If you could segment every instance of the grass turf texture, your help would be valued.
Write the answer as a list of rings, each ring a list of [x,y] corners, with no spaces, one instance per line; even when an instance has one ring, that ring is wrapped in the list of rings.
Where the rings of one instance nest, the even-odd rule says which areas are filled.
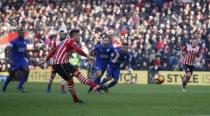
[[[27,89],[27,93],[23,94],[17,92],[15,88],[17,83],[12,82],[9,86],[7,92],[5,93],[0,92],[0,116],[210,116],[210,86],[189,86],[187,93],[182,93],[179,86],[148,85],[130,85],[124,84],[118,85],[112,89],[110,93],[106,94],[99,94],[93,93],[91,94],[87,94],[87,87],[80,84],[76,84],[77,91],[80,98],[88,104],[79,105],[81,104],[72,104],[72,98],[67,94],[60,94],[59,88],[59,84],[54,84],[52,87],[53,90],[52,93],[46,93],[47,83],[27,83],[25,87]],[[3,87],[1,82],[0,87]]]

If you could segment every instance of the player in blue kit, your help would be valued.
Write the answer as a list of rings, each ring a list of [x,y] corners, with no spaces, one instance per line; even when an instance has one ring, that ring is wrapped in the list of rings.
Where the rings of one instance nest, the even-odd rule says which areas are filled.
[[[120,67],[122,63],[125,63],[127,66],[130,73],[133,70],[129,67],[131,67],[130,64],[130,54],[128,52],[128,45],[127,43],[123,43],[121,47],[116,49],[119,55],[117,59],[117,60],[114,58],[110,61],[106,76],[107,77],[103,79],[101,83],[101,85],[103,85],[107,82],[111,80],[113,81],[104,87],[106,88],[105,91],[106,92],[108,92],[108,89],[116,85],[119,79],[120,75]],[[116,56],[116,55],[117,54],[113,55]]]
[[[18,37],[10,42],[9,49],[9,58],[10,64],[9,75],[6,80],[3,87],[2,91],[5,92],[8,85],[11,81],[16,75],[17,72],[21,72],[19,76],[21,75],[21,78],[19,83],[17,87],[17,90],[23,93],[25,92],[24,88],[23,87],[24,83],[27,81],[29,73],[29,66],[27,58],[27,53],[26,48],[28,41],[29,40],[24,39],[24,32],[23,30],[19,30],[18,33]]]
[[[100,80],[104,73],[106,71],[112,55],[113,57],[114,55],[114,54],[118,54],[112,45],[110,41],[110,40],[109,36],[105,35],[103,36],[102,37],[102,43],[98,43],[91,52],[93,54],[95,54],[96,58],[95,63],[96,75],[96,79],[95,77],[94,83],[100,85]],[[91,87],[88,91],[89,94],[92,90],[92,89]],[[117,55],[116,56],[114,59],[117,59]]]

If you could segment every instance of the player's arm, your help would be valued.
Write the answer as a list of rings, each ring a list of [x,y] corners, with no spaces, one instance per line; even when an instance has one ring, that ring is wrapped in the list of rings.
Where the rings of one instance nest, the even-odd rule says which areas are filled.
[[[180,54],[180,64],[183,59],[186,53],[187,48],[186,44],[184,47],[182,47]]]
[[[119,52],[115,49],[113,47],[113,52],[111,53],[116,55],[115,56],[112,60],[113,64],[114,62],[115,64],[120,56]]]
[[[95,57],[96,56],[96,52],[98,49],[98,45],[94,46],[95,47],[91,50],[90,51],[90,56],[94,56]]]
[[[182,46],[181,52],[181,56],[182,54],[184,56],[186,52],[187,48],[186,44],[183,48]]]
[[[56,52],[58,48],[57,47],[53,47],[52,49],[46,58],[46,62],[50,60],[48,59],[51,59],[54,55]]]
[[[8,61],[11,65],[12,61],[12,46],[10,44],[7,49],[8,51],[7,50],[8,56]]]
[[[25,56],[27,60],[28,59],[29,60],[30,56],[29,58],[30,54],[29,56],[29,52],[26,46]]]
[[[198,54],[197,52],[197,56],[196,63],[202,62],[201,61],[203,57],[201,48],[200,47]]]
[[[43,64],[47,62],[53,57],[56,52],[58,48],[57,46],[54,46],[47,56],[44,60],[44,61],[40,63]]]
[[[78,46],[74,41],[72,44],[70,44],[74,51],[82,56],[86,57],[91,60],[93,60],[93,57],[92,57],[88,55],[80,48]]]
[[[11,65],[12,61],[12,50],[15,46],[15,42],[13,41],[11,41],[8,47],[8,61]]]

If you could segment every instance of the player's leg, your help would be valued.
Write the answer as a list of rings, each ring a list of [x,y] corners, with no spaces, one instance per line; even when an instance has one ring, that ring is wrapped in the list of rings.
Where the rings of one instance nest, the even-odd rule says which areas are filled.
[[[29,72],[30,72],[29,67],[29,65],[27,61],[25,60],[24,60],[20,62],[20,67],[17,69],[20,69],[22,73],[21,77],[21,81],[20,79],[19,83],[17,87],[17,90],[23,93],[25,92],[25,91],[23,87],[24,83],[28,80]]]
[[[96,73],[96,77],[94,81],[94,83],[99,85],[100,83],[101,78],[103,74],[102,69],[97,69]]]
[[[15,75],[15,71],[11,70],[9,70],[9,76],[7,76],[7,78],[4,84],[2,91],[4,91],[5,92],[9,83],[10,83],[12,79]]]
[[[51,86],[54,79],[56,75],[56,73],[52,67],[52,69],[50,77],[48,84],[47,91],[49,94],[51,91]]]
[[[20,81],[19,82],[18,87],[17,85],[17,90],[23,93],[25,92],[24,87],[23,88],[24,83],[28,80],[29,70],[29,68],[25,68],[21,70],[22,74],[21,73],[22,76]]]
[[[181,90],[185,91],[187,90],[185,90],[188,83],[192,75],[193,70],[193,66],[185,65],[183,65],[183,67],[185,71],[186,72],[184,77],[182,79],[182,87],[183,89]]]
[[[96,73],[96,77],[94,81],[95,84],[100,85],[101,85],[100,81],[102,76],[103,76],[103,75],[105,71],[105,70],[100,69],[102,68],[95,68],[97,69]],[[92,93],[91,92],[93,89],[93,87],[90,87],[88,91],[88,93]],[[99,92],[99,91],[98,90],[98,92]]]
[[[118,82],[120,74],[120,69],[116,69],[118,70],[113,70],[112,73],[112,77],[115,78],[111,81],[112,82],[105,87],[106,88],[105,91],[108,91],[108,89],[114,87]]]
[[[111,78],[112,76],[112,69],[109,67],[106,74],[106,78],[103,79],[101,83],[101,85],[103,85],[109,81],[113,79]]]
[[[65,88],[65,80],[63,79],[60,80],[60,85],[61,93],[66,93]]]
[[[67,66],[68,68],[68,65],[62,64],[55,64],[57,65],[53,65],[53,67],[58,74],[66,81],[67,81],[67,86],[68,84],[69,91],[73,99],[74,104],[75,103],[79,103],[79,101],[81,101],[77,95],[76,92],[74,85],[73,79],[71,75],[68,71]]]

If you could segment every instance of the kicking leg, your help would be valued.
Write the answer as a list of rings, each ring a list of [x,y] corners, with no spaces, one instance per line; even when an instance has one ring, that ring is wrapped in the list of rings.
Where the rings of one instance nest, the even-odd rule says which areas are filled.
[[[93,88],[96,87],[96,83],[95,85],[91,80],[87,79],[83,76],[79,70],[77,70],[74,74],[74,75],[81,83],[89,86]]]

